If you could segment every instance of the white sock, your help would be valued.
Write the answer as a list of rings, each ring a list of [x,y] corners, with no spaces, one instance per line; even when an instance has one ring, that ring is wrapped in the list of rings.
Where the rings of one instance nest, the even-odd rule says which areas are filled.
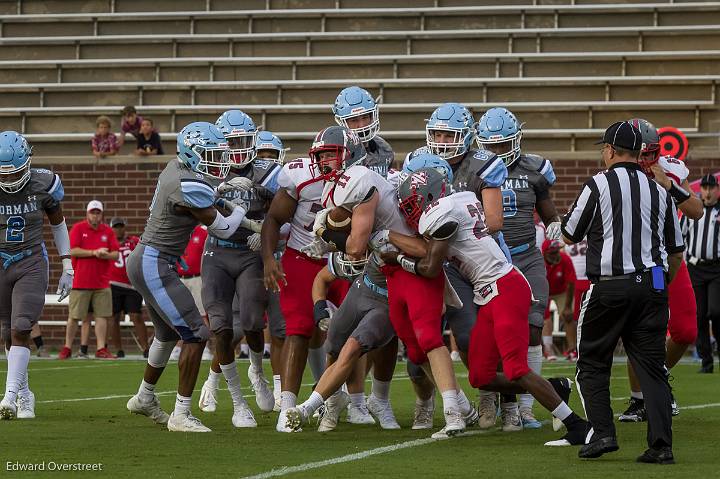
[[[249,354],[251,366],[258,372],[263,372],[263,354],[261,350],[261,352],[257,352],[250,350]]]
[[[281,391],[281,376],[279,375],[273,375],[273,393],[277,400],[278,399],[279,399]]]
[[[548,353],[552,352],[553,344],[553,336],[542,336],[542,342],[545,348]]]
[[[30,392],[29,385],[28,372],[26,371],[23,377],[23,381],[19,391],[18,392],[18,396],[25,397],[29,396]]]
[[[350,397],[351,404],[356,407],[361,408],[365,405],[365,397],[364,393],[360,392],[362,393],[352,393],[349,395]]]
[[[381,401],[389,401],[390,381],[383,381],[376,379],[374,376],[372,379],[372,395],[377,399]]]
[[[325,352],[322,346],[321,347],[308,350],[308,357],[307,361],[309,366],[310,366],[311,372],[315,382],[318,382],[320,378],[324,372],[326,365],[326,357]]]
[[[271,344],[269,343],[264,343],[264,349],[263,354],[270,354],[271,352]]]
[[[343,383],[340,390],[344,392],[349,394],[348,388],[346,383]]]
[[[518,408],[518,403],[516,402],[509,402],[505,403],[501,403],[501,409],[505,411],[514,410]]]
[[[245,403],[246,402],[242,395],[239,375],[237,369],[235,361],[233,361],[226,365],[220,364],[222,374],[225,378],[234,406],[236,407]]]
[[[472,409],[471,403],[470,403],[463,390],[459,389],[457,392],[457,399],[460,410],[462,414],[466,415],[470,413]]]
[[[9,400],[14,403],[17,398],[18,392],[22,389],[27,371],[30,355],[30,350],[22,346],[12,346],[8,352],[7,357],[8,367],[5,394],[4,398]]]
[[[315,411],[323,405],[324,401],[321,395],[317,391],[313,391],[310,397],[304,402],[300,405],[307,411],[308,416],[312,415]]]
[[[641,390],[640,392],[631,391],[630,396],[633,398],[637,399],[644,400],[644,396]]]
[[[532,371],[541,376],[542,360],[542,346],[538,345],[536,346],[528,346],[528,365]],[[526,393],[518,395],[518,404],[521,409],[532,409],[534,403],[534,399],[532,395]]]
[[[244,354],[249,355],[249,346],[245,343],[241,343],[240,347],[241,353],[246,353]]]
[[[221,367],[221,372],[217,373],[210,369],[208,377],[208,382],[211,387],[215,389],[219,388],[219,381],[222,376],[223,376],[222,369],[222,365]],[[235,364],[234,361],[233,364]]]
[[[175,415],[190,413],[192,397],[186,397],[182,396],[178,393],[176,396],[176,400],[174,412]]]
[[[453,389],[445,391],[441,393],[443,401],[443,407],[444,411],[453,410],[459,410],[458,397],[457,391]]]
[[[430,398],[426,400],[416,397],[416,402],[415,400],[416,405],[422,407],[427,408],[433,405],[434,401],[434,396],[431,396]]]
[[[155,394],[156,385],[148,383],[144,380],[142,380],[141,384],[138,391],[139,396],[143,401],[148,402],[152,400]]]
[[[296,406],[297,400],[297,396],[293,393],[289,391],[281,391],[281,411],[289,409]]]
[[[563,401],[552,411],[552,415],[557,418],[563,421],[572,414],[572,411],[567,404]]]

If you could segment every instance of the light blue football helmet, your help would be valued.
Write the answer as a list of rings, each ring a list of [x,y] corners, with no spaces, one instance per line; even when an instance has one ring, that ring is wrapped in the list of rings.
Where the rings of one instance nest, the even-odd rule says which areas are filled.
[[[437,154],[421,151],[417,154],[411,153],[408,162],[404,165],[400,176],[399,183],[401,183],[411,174],[422,169],[432,168],[443,174],[447,178],[448,183],[452,183],[454,177],[452,169],[448,162],[441,158]]]
[[[273,150],[277,152],[277,157],[273,158],[264,158],[277,163],[283,166],[286,152],[290,148],[284,148],[282,141],[278,136],[269,131],[261,131],[257,133],[255,145],[256,158],[257,154],[260,150]]]
[[[479,148],[493,151],[502,159],[508,167],[519,158],[521,151],[522,126],[512,112],[505,108],[499,107],[495,107],[485,112],[476,126],[476,140]],[[499,145],[505,143],[510,143],[506,147],[489,147],[489,145]]]
[[[376,136],[379,130],[379,115],[377,102],[373,98],[366,90],[357,86],[351,86],[342,90],[337,97],[335,102],[332,108],[337,124],[355,132],[363,143],[366,143]],[[370,123],[364,127],[352,128],[347,124],[347,120],[353,118],[367,114],[371,115]]]
[[[257,132],[257,128],[252,118],[240,110],[229,110],[220,115],[215,124],[220,130],[227,141],[228,145],[228,149],[234,168],[242,168],[251,162],[255,157],[256,150],[254,149]]]
[[[211,123],[205,122],[193,122],[183,128],[177,137],[177,155],[179,160],[195,172],[216,178],[223,179],[228,175],[232,163],[230,157],[225,138],[219,129]]]
[[[25,138],[20,134],[14,131],[5,131],[0,134],[0,189],[8,193],[14,193],[19,191],[26,185],[30,178],[30,166],[32,151]]]
[[[431,152],[439,156],[444,159],[448,159],[462,155],[469,150],[473,140],[474,134],[474,118],[468,109],[463,105],[456,103],[445,103],[437,108],[432,114],[426,125],[426,139],[427,145]],[[434,135],[434,131],[440,131],[451,132],[454,138],[449,142],[437,142]]]

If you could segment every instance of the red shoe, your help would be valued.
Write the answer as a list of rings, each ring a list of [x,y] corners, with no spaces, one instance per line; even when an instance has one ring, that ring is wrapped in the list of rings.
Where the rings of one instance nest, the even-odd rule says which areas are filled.
[[[97,350],[95,354],[95,358],[98,359],[115,359],[117,358],[106,349],[108,348],[102,348],[98,350]]]
[[[70,358],[72,353],[71,349],[65,346],[64,346],[58,355],[58,359],[60,360],[64,360]]]
[[[567,352],[566,358],[567,360],[572,362],[576,362],[578,358],[578,354],[576,349],[573,349]]]

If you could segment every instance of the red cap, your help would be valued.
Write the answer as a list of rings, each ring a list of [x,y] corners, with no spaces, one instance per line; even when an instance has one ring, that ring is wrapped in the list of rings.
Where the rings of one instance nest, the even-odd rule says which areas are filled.
[[[558,240],[552,240],[546,239],[543,243],[541,249],[541,250],[543,254],[549,251],[551,252],[558,251],[562,248],[562,243]]]

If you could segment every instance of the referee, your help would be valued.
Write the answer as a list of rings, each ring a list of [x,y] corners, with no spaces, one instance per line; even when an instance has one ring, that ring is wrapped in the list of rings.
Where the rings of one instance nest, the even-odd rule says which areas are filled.
[[[704,208],[703,216],[697,221],[684,216],[681,221],[681,227],[687,250],[687,260],[689,272],[696,299],[698,332],[696,345],[698,353],[702,360],[701,373],[712,373],[714,362],[709,333],[709,322],[712,322],[713,334],[716,339],[720,338],[720,204],[718,200],[718,180],[714,175],[708,174],[701,179],[701,197]]]
[[[639,378],[645,397],[648,421],[648,449],[637,458],[637,462],[673,464],[671,421],[671,398],[665,365],[665,337],[668,321],[668,299],[666,286],[675,274],[680,264],[684,247],[674,202],[666,190],[643,173],[637,162],[642,147],[641,132],[628,122],[617,122],[607,129],[600,143],[604,144],[601,154],[607,170],[589,179],[562,222],[563,239],[568,244],[578,243],[587,236],[587,275],[592,283],[583,300],[578,323],[578,357],[576,379],[587,417],[592,427],[578,456],[582,458],[595,458],[618,449],[610,399],[609,384],[614,350],[620,338]]]

